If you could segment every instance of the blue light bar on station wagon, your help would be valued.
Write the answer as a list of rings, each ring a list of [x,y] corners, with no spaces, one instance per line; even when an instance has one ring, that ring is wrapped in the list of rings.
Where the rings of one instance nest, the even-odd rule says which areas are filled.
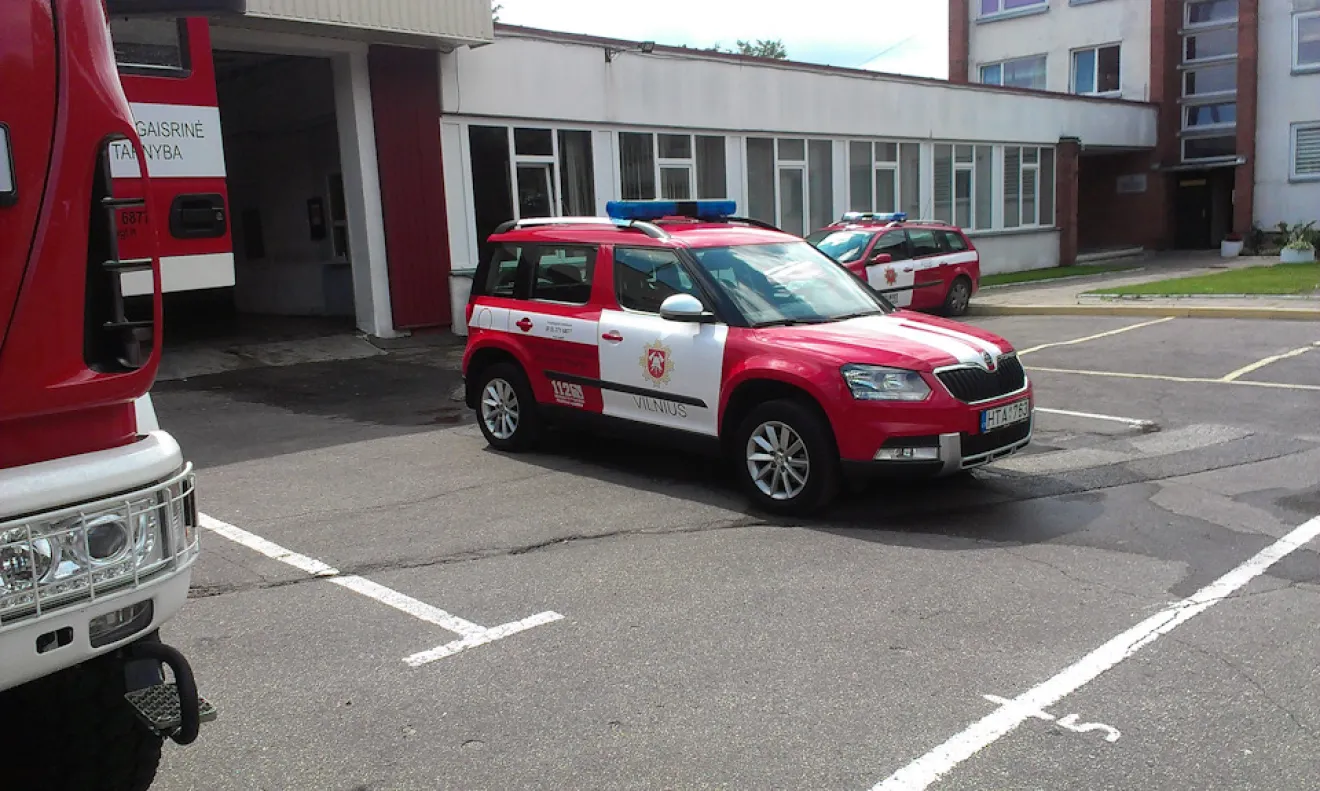
[[[872,212],[846,212],[842,217],[843,222],[869,221],[884,222],[905,222],[908,215],[904,212],[878,213]]]
[[[718,221],[734,216],[737,210],[736,201],[724,200],[699,200],[697,201],[611,201],[607,203],[606,212],[611,219],[622,220],[652,221],[668,217],[686,217],[704,220]]]

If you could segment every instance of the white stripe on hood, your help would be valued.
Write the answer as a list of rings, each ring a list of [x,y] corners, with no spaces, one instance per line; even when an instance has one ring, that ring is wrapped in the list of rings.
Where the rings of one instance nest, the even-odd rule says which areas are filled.
[[[840,326],[854,328],[863,332],[874,334],[881,338],[886,335],[921,344],[939,351],[964,364],[983,364],[982,351],[977,347],[958,339],[930,331],[918,325],[909,326],[900,319],[889,316],[864,316],[842,322]]]
[[[960,340],[988,352],[996,359],[1005,351],[996,344],[963,332],[939,326],[935,326],[903,319],[898,319],[904,326],[915,327]]]

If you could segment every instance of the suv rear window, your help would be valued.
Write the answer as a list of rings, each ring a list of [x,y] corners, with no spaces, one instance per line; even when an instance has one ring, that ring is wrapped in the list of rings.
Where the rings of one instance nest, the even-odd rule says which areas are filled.
[[[936,255],[941,253],[940,245],[936,238],[934,230],[920,230],[908,228],[908,235],[914,257],[921,257],[931,255]]]
[[[961,235],[955,232],[947,231],[939,231],[938,234],[941,238],[945,250],[951,252],[959,252],[968,249],[966,243]]]
[[[517,275],[522,247],[505,244],[497,247],[486,274],[484,283],[480,284],[482,294],[497,297],[514,297],[517,283]]]
[[[535,276],[532,294],[533,299],[583,305],[589,303],[596,258],[596,248],[573,246],[548,246],[530,247],[528,255],[536,260]]]

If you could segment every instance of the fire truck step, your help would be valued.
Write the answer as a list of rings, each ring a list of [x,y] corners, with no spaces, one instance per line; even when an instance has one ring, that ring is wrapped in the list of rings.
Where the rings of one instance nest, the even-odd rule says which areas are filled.
[[[105,261],[102,265],[104,269],[117,272],[125,272],[143,270],[147,270],[152,269],[153,259],[149,258],[144,258],[140,259],[113,259]]]
[[[133,706],[137,714],[152,731],[165,737],[182,726],[181,710],[177,688],[174,683],[163,683],[125,694],[126,701]],[[199,696],[200,714],[200,722],[205,723],[213,721],[218,717],[218,711],[214,705]]]
[[[127,197],[118,198],[114,197],[106,197],[101,200],[102,205],[109,208],[121,208],[146,207],[146,202],[145,198]]]
[[[139,329],[148,328],[152,328],[155,323],[151,320],[142,320],[140,321],[126,320],[122,321],[105,322],[102,327],[107,330]]]

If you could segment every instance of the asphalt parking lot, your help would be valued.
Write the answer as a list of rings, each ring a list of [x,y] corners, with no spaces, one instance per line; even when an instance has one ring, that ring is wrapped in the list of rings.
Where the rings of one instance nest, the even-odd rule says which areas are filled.
[[[533,457],[494,454],[451,394],[459,382],[450,356],[418,354],[235,372],[159,385],[153,394],[162,421],[199,466],[199,506],[208,515],[192,601],[162,636],[187,654],[221,716],[191,748],[168,747],[156,787],[162,791],[252,789],[899,789],[1313,789],[1320,772],[1320,538],[1320,437],[1320,327],[1302,322],[1062,317],[977,318],[1022,350],[1041,408],[1030,450],[966,477],[856,491],[817,521],[776,522],[749,511],[719,467],[669,451],[566,435]]]

